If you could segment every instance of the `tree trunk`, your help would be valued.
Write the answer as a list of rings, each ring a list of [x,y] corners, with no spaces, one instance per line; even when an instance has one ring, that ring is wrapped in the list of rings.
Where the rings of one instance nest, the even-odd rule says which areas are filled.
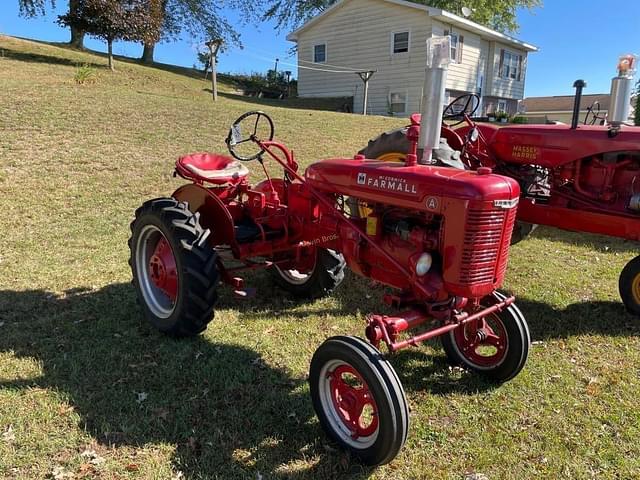
[[[84,49],[84,44],[83,44],[85,33],[81,30],[77,28],[71,26],[71,38],[69,44],[73,47],[80,49]],[[79,0],[69,0],[69,9],[70,13],[74,13],[77,9],[79,5]]]
[[[107,41],[108,45],[108,64],[111,71],[115,71],[114,65],[113,62],[113,40],[109,40]]]
[[[141,62],[147,64],[153,64],[154,62],[154,57],[155,43],[146,43],[145,41],[144,46],[143,53],[141,58]]]

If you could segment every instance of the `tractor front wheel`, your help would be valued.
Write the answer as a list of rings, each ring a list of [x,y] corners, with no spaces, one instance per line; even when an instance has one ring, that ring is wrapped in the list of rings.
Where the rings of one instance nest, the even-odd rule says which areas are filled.
[[[619,278],[619,292],[622,300],[627,310],[634,315],[640,316],[640,256],[637,256],[628,263],[627,264],[622,271]]]
[[[381,353],[368,343],[356,337],[338,336],[326,340],[316,351],[311,362],[309,377],[310,389],[313,405],[321,425],[328,436],[367,465],[380,465],[388,463],[398,454],[405,442],[408,433],[409,415],[408,406],[402,386],[392,366],[383,358]]]
[[[213,317],[213,311],[217,298],[216,288],[218,283],[217,254],[207,243],[210,231],[200,225],[199,214],[190,212],[187,205],[172,198],[162,198],[145,202],[136,212],[135,219],[131,225],[132,234],[129,243],[131,253],[129,262],[132,270],[134,286],[145,316],[154,328],[162,332],[177,336],[192,336],[203,332]]]
[[[450,363],[480,374],[493,381],[504,382],[514,378],[523,368],[527,360],[531,341],[528,326],[523,315],[516,305],[512,304],[501,312],[496,312],[474,321],[464,324],[441,337],[442,346]],[[499,292],[495,293],[483,301],[481,306],[488,307],[507,298]]]
[[[295,269],[289,269],[273,266],[269,271],[277,285],[298,298],[315,299],[330,295],[344,280],[344,272],[346,264],[343,256],[333,250],[316,248],[314,253],[316,256],[313,268],[308,272],[301,272]]]

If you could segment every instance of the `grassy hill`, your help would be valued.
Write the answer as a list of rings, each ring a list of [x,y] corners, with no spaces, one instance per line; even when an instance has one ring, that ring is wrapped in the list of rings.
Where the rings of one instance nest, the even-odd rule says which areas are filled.
[[[179,69],[170,71],[117,61],[117,73],[108,72],[102,56],[0,36],[0,302],[0,478],[225,478],[485,478],[581,478],[637,478],[640,474],[640,358],[639,321],[625,313],[616,291],[618,272],[637,252],[637,244],[540,228],[530,239],[513,248],[506,288],[514,293],[531,326],[534,344],[527,368],[513,381],[497,388],[459,370],[448,368],[438,342],[395,356],[393,361],[409,397],[412,424],[407,446],[393,464],[369,471],[328,444],[313,413],[305,377],[312,352],[329,334],[362,334],[365,314],[378,308],[382,290],[351,275],[335,297],[309,304],[297,303],[273,286],[263,273],[250,278],[259,291],[255,298],[240,302],[224,288],[217,316],[203,336],[180,342],[158,335],[144,323],[130,284],[127,242],[133,211],[146,199],[169,195],[181,182],[171,177],[175,157],[192,151],[222,150],[229,123],[246,110],[262,107],[276,120],[276,136],[290,145],[303,165],[324,157],[352,154],[379,132],[402,124],[401,120],[305,110],[300,103],[291,108],[231,95],[230,84],[218,104],[213,104],[205,82]],[[94,64],[98,71],[96,84],[81,86],[73,81],[78,64]]]

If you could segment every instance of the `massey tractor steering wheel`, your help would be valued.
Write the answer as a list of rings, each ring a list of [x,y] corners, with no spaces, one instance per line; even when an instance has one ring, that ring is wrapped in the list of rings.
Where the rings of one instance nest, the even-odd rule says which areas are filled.
[[[255,147],[259,142],[272,141],[274,137],[274,122],[266,113],[259,111],[253,111],[245,113],[241,116],[233,123],[226,140],[227,147],[232,156],[238,160],[243,161],[249,161],[260,158],[265,151],[262,147],[256,154]],[[252,132],[243,137],[242,131],[248,126],[247,132]]]
[[[600,102],[596,100],[591,105],[587,110],[584,121],[584,125],[595,125],[598,120],[607,120],[605,115],[600,116],[601,108]],[[591,116],[594,118],[590,119],[590,117]]]
[[[458,120],[456,123],[448,124],[449,127],[455,127],[465,122],[465,116],[471,117],[478,110],[480,103],[480,97],[476,94],[464,94],[454,99],[444,110],[442,119],[455,121]]]

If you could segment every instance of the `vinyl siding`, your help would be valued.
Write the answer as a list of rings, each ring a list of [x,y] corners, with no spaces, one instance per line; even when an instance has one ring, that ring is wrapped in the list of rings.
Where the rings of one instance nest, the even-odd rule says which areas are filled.
[[[389,110],[388,98],[391,91],[408,95],[407,113],[418,111],[423,84],[426,53],[426,38],[431,35],[431,23],[427,14],[377,0],[352,0],[339,7],[324,19],[301,34],[298,43],[298,54],[302,65],[322,69],[335,69],[331,65],[361,70],[377,70],[370,81],[368,113],[386,115]],[[329,73],[305,69],[298,69],[298,89],[301,97],[354,96],[354,111],[361,114],[362,110],[364,84],[355,73]],[[392,54],[392,32],[410,31],[409,53]],[[313,46],[320,43],[327,43],[327,64],[310,64],[313,60]]]
[[[527,65],[527,53],[509,46],[491,41],[489,49],[489,58],[493,59],[492,66],[490,73],[490,83],[491,89],[486,94],[494,97],[520,100],[524,98],[524,89]],[[515,54],[522,56],[522,70],[520,80],[508,79],[500,77],[500,68],[501,54],[502,50],[508,51]]]
[[[368,114],[389,115],[389,94],[395,92],[407,95],[407,111],[403,116],[420,110],[426,58],[426,40],[433,35],[443,35],[445,30],[462,35],[464,39],[461,63],[450,65],[447,84],[448,90],[462,92],[478,92],[478,66],[482,55],[486,66],[484,73],[485,88],[484,93],[507,98],[522,98],[524,82],[518,82],[518,86],[510,85],[506,79],[498,85],[490,85],[490,80],[497,77],[495,54],[500,55],[493,42],[483,41],[480,35],[436,21],[425,12],[378,0],[351,0],[341,4],[320,21],[310,26],[299,34],[298,43],[299,65],[320,69],[341,70],[332,66],[361,70],[377,70],[369,82]],[[301,97],[329,97],[354,96],[354,112],[362,113],[364,83],[355,73],[330,73],[298,68],[298,92]],[[409,53],[392,54],[392,33],[410,31]],[[326,44],[326,64],[313,64],[314,45]]]

